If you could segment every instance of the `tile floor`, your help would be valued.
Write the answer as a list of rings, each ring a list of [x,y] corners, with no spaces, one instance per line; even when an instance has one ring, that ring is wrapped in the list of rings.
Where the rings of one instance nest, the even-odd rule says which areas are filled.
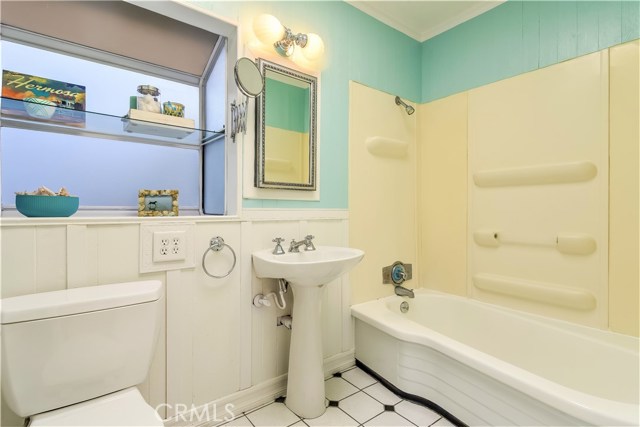
[[[327,410],[322,416],[312,419],[301,419],[284,405],[282,398],[259,408],[245,412],[223,426],[251,427],[319,426],[357,427],[362,426],[454,426],[449,421],[426,407],[401,398],[389,390],[382,384],[359,368],[353,367],[325,381]]]

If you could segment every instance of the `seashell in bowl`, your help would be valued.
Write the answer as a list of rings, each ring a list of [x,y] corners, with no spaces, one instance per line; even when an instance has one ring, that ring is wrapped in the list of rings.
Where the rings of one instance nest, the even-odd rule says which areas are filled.
[[[50,119],[55,113],[57,105],[53,102],[45,99],[35,98],[25,98],[25,108],[28,114],[32,117],[42,119]]]

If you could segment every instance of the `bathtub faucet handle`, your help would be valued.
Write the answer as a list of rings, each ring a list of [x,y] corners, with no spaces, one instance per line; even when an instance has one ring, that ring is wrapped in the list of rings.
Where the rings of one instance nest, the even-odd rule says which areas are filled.
[[[407,278],[408,276],[405,268],[403,264],[397,264],[392,267],[391,276],[392,280],[395,284],[399,284],[403,282],[408,279]]]
[[[399,285],[406,281],[412,279],[412,264],[405,264],[400,261],[397,261],[391,265],[383,268],[382,272],[383,274],[383,284],[390,284]]]

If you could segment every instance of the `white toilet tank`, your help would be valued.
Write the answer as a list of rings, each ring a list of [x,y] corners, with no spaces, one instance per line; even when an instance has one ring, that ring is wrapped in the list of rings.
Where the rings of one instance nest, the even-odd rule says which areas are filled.
[[[2,392],[7,403],[16,414],[25,417],[73,404],[137,385],[145,380],[152,360],[159,331],[162,302],[162,283],[156,280],[86,287],[7,298],[0,301],[1,336]]]

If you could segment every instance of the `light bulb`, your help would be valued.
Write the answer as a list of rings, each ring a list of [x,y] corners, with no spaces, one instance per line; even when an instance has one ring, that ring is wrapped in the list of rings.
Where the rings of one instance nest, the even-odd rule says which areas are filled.
[[[254,19],[253,28],[254,32],[257,38],[264,43],[270,45],[282,39],[285,33],[285,29],[278,19],[272,15],[267,14],[263,14]]]
[[[302,53],[304,57],[311,61],[319,58],[324,52],[324,45],[322,39],[317,34],[311,33],[307,33],[307,42],[306,46],[302,49]]]

